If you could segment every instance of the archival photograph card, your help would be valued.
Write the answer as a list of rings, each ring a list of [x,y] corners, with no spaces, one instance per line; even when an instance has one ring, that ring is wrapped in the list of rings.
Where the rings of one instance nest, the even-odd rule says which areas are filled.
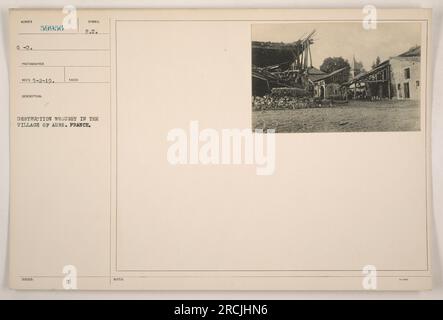
[[[427,290],[432,288],[430,249],[431,192],[430,183],[430,10],[379,9],[369,15],[359,10],[214,10],[72,9],[10,9],[10,104],[11,166],[9,277],[11,289],[144,290]]]

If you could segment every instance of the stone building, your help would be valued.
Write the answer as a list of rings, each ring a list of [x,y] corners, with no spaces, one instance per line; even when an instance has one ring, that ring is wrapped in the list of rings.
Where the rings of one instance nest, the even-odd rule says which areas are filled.
[[[420,47],[417,46],[397,56],[392,57],[367,72],[358,75],[346,84],[349,98],[360,99],[411,99],[416,100],[420,99]]]
[[[350,67],[345,67],[340,69],[339,69],[328,74],[317,75],[316,77],[311,77],[312,81],[314,84],[314,97],[322,99],[342,99],[343,95],[341,88],[342,79],[345,77],[342,75],[347,73]]]
[[[415,47],[400,55],[390,59],[391,71],[391,81],[392,97],[399,99],[412,99],[416,100],[420,99],[420,88],[421,84],[420,79],[420,47]]]

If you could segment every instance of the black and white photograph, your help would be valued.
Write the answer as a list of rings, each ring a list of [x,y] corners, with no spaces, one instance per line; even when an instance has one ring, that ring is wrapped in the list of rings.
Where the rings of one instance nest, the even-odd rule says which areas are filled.
[[[269,23],[252,25],[252,128],[256,130],[274,130],[278,133],[326,132],[367,132],[420,131],[420,98],[422,90],[421,67],[421,24],[416,22],[379,22],[371,28],[366,28],[362,22],[329,22],[327,23]]]

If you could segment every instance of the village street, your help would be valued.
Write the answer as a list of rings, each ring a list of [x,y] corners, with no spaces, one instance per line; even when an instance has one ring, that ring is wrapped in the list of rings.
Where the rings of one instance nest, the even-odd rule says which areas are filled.
[[[385,131],[416,131],[420,130],[420,102],[417,100],[391,100],[375,101],[351,100],[346,104],[330,107],[291,109],[269,110],[252,111],[252,127],[258,129],[274,129],[278,132],[347,132],[364,131],[368,132]]]

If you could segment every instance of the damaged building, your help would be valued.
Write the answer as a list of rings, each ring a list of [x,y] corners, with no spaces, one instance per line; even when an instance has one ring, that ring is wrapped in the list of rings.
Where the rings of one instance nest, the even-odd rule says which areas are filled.
[[[345,95],[341,86],[343,75],[350,68],[343,68],[330,73],[326,73],[314,67],[312,63],[311,47],[315,30],[313,30],[310,34],[292,43],[261,42],[255,41],[252,42],[252,96],[262,97],[268,95],[296,97],[308,97],[321,99],[342,99]]]
[[[351,77],[349,66],[327,73],[315,68],[312,63],[311,47],[314,42],[313,37],[315,30],[309,34],[292,43],[281,43],[252,41],[252,96],[261,97],[272,95],[279,97],[286,96],[295,98],[306,97],[322,100],[336,100],[359,99],[375,100],[386,99],[420,99],[420,46],[414,47],[403,53],[385,60],[367,72],[360,73]]]
[[[348,98],[355,99],[368,99],[372,100],[385,99],[409,99],[418,100],[420,97],[420,46],[416,46],[401,54],[390,58],[369,71],[358,75],[346,84]]]
[[[310,48],[313,43],[314,29],[311,33],[292,43],[259,42],[254,40],[252,43],[252,96],[262,96],[270,94],[273,89],[289,91],[294,96],[306,96],[312,93],[314,84],[310,80],[308,76],[308,71],[312,66],[312,58]]]
[[[328,74],[324,73],[322,75],[318,74],[314,76],[310,76],[314,84],[314,97],[321,99],[326,99],[339,100],[343,99],[344,93],[341,83],[342,83],[343,76],[349,69],[349,67],[345,67],[334,71]]]

